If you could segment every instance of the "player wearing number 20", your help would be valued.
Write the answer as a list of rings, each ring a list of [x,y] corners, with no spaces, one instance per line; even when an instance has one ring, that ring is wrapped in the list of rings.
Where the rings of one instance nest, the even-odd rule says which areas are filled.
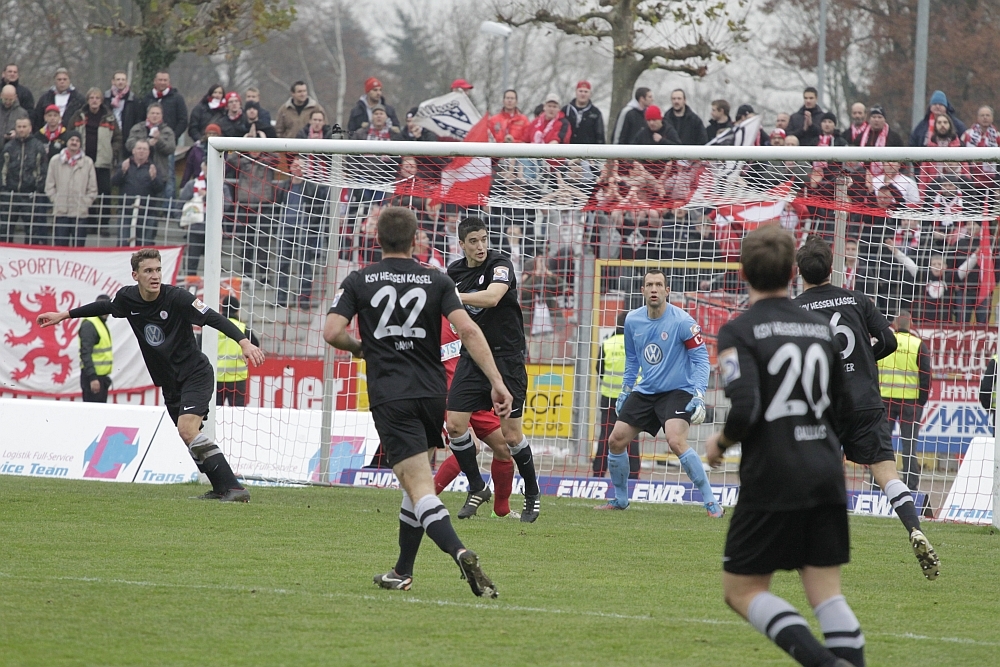
[[[646,305],[629,313],[624,324],[626,363],[621,394],[617,404],[618,418],[608,442],[608,468],[615,492],[615,499],[594,509],[603,510],[624,510],[629,506],[628,487],[629,464],[627,446],[642,430],[654,436],[663,428],[669,445],[689,477],[701,493],[705,507],[711,517],[721,518],[724,512],[715,497],[699,456],[686,443],[690,424],[701,424],[705,417],[704,397],[710,370],[709,357],[701,335],[701,330],[689,313],[666,302],[669,292],[663,271],[652,268],[644,275],[642,291]],[[637,383],[640,370],[642,379]]]
[[[841,358],[855,410],[853,421],[839,435],[847,459],[857,464],[869,466],[875,481],[888,498],[908,533],[910,543],[926,578],[932,580],[939,575],[939,558],[921,530],[919,517],[909,489],[898,476],[889,423],[879,387],[876,361],[893,353],[897,346],[896,338],[885,317],[864,294],[830,285],[833,257],[830,245],[815,235],[808,239],[797,252],[797,263],[806,288],[795,300],[796,305],[827,318],[842,347]],[[873,345],[868,343],[872,337],[878,341]]]
[[[787,298],[795,249],[792,235],[778,226],[766,226],[748,234],[741,247],[743,275],[750,287],[750,309],[719,329],[719,373],[731,406],[724,428],[707,439],[706,452],[710,465],[720,463],[724,449],[741,441],[740,496],[728,529],[723,561],[724,596],[728,605],[802,665],[809,667],[863,667],[865,640],[857,619],[840,591],[840,567],[849,561],[850,551],[846,492],[839,439],[840,421],[853,410],[838,347],[827,318],[801,309]],[[796,569],[825,638],[825,646],[814,637],[804,617],[787,601],[768,592],[774,571]]]

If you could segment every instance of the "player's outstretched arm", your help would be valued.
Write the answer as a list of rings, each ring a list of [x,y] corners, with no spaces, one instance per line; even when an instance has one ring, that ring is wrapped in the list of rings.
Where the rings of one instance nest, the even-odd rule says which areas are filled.
[[[36,321],[41,327],[49,327],[71,318],[82,318],[112,314],[112,301],[102,301],[93,302],[67,311],[43,313],[37,316]]]
[[[481,330],[472,320],[464,309],[458,309],[451,312],[448,316],[449,321],[454,327],[461,339],[463,345],[469,352],[473,359],[489,380],[492,388],[491,392],[495,412],[502,419],[511,413],[513,398],[505,386],[502,377],[497,368],[488,344]]]
[[[349,351],[354,356],[358,358],[363,358],[363,355],[360,341],[354,338],[347,333],[347,327],[349,324],[349,320],[343,316],[335,313],[329,313],[324,324],[323,333],[324,340],[330,345],[338,349]]]

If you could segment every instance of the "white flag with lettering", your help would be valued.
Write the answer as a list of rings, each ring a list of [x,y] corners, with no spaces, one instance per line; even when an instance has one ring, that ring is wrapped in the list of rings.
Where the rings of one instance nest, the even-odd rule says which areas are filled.
[[[415,117],[417,124],[443,138],[452,138],[458,141],[463,141],[468,133],[482,117],[472,102],[464,92],[457,91],[422,102],[419,106]]]

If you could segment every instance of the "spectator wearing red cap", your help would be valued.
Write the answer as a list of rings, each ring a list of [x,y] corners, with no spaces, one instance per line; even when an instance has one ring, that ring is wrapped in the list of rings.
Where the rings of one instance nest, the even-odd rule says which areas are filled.
[[[528,118],[518,109],[518,96],[516,90],[509,89],[504,92],[502,110],[489,119],[489,130],[497,143],[524,142],[524,131],[529,123]]]
[[[45,143],[47,150],[47,156],[46,161],[50,161],[52,157],[60,153],[65,146],[65,135],[67,128],[63,125],[61,113],[58,107],[54,104],[50,104],[43,112],[43,124],[38,133],[41,140]]]
[[[545,97],[542,113],[527,126],[524,136],[526,142],[538,144],[570,144],[572,133],[572,128],[565,115],[561,110],[559,97],[554,93],[550,93]]]
[[[781,128],[775,128],[771,133],[769,138],[772,146],[786,146],[786,131]]]
[[[451,92],[466,91],[471,90],[475,87],[466,80],[462,78],[454,80],[451,85]]]
[[[664,123],[662,112],[658,106],[650,105],[644,111],[645,126],[639,130],[630,143],[634,145],[677,145],[681,143],[680,138],[675,129],[670,125]]]
[[[62,126],[71,127],[70,120],[74,114],[86,104],[84,96],[72,85],[68,69],[61,67],[54,72],[54,84],[51,88],[41,95],[34,110],[33,125],[34,129],[41,129],[45,122],[44,115],[50,106],[55,105],[60,114]]]
[[[310,97],[308,91],[308,87],[303,81],[295,81],[290,88],[291,96],[277,111],[275,129],[279,138],[294,138],[302,128],[306,126],[313,111],[325,111],[319,102]]]
[[[572,128],[571,144],[602,144],[606,143],[603,117],[599,109],[595,107],[591,101],[591,83],[585,80],[577,82],[575,99],[562,109]]]
[[[227,137],[242,137],[248,132],[248,126],[243,112],[242,101],[238,93],[234,91],[231,91],[225,95],[225,114],[213,119],[222,130],[222,136]]]
[[[382,94],[382,84],[380,80],[374,77],[369,77],[364,84],[365,93],[351,111],[348,122],[348,133],[353,136],[359,129],[367,129],[372,123],[372,114],[375,107],[379,105],[383,107],[389,121],[390,126],[398,129],[400,125],[393,106],[387,104]]]

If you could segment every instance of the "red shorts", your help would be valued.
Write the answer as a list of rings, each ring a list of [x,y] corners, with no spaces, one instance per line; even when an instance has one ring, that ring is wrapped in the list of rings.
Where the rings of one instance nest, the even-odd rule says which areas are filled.
[[[485,440],[485,437],[500,428],[500,421],[497,415],[492,411],[481,410],[472,413],[470,419],[470,424],[476,436],[480,440]]]

